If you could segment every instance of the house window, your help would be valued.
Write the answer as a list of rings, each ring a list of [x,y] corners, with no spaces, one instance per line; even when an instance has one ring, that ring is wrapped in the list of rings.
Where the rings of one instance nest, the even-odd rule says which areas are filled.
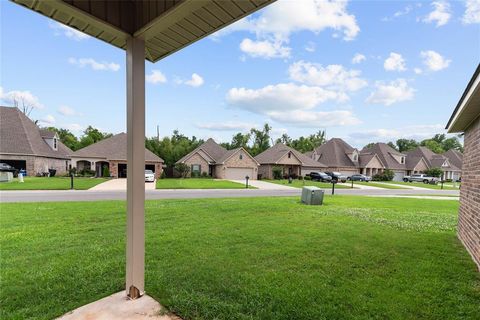
[[[201,165],[197,164],[193,164],[191,167],[192,176],[193,175],[199,175],[201,171]]]
[[[288,158],[291,158],[291,152],[288,153]]]
[[[405,162],[405,157],[401,157],[401,164],[404,164]]]
[[[57,148],[57,140],[55,137],[53,140],[54,146],[55,151]]]
[[[239,157],[240,160],[244,159],[243,158],[243,154],[240,154]]]
[[[353,155],[353,160],[356,161],[358,160],[358,155],[356,154]]]

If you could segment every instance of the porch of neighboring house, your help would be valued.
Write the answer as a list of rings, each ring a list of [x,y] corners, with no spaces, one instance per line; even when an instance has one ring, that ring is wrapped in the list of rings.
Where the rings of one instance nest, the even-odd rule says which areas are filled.
[[[383,173],[384,169],[382,168],[360,168],[360,174],[363,174],[367,176],[374,176],[374,175]]]

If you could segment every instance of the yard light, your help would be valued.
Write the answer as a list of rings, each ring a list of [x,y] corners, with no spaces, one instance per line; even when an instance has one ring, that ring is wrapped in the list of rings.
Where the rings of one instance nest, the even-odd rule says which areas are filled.
[[[74,182],[73,177],[74,177],[73,173],[74,172],[70,173],[70,189],[73,190],[74,188]]]
[[[248,175],[245,177],[246,181],[246,187],[248,190],[248,184],[249,176]]]
[[[332,182],[332,195],[334,195],[335,191],[335,184],[338,182],[335,180],[333,178],[331,184]]]

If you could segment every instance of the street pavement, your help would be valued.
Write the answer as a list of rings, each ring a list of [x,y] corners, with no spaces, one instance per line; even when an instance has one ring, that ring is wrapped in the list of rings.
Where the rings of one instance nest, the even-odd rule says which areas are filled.
[[[88,201],[111,200],[126,200],[126,194],[125,190],[107,190],[103,191],[87,190],[41,190],[37,191],[0,191],[0,203],[19,202],[47,202],[70,201]],[[200,189],[184,190],[145,190],[145,196],[147,200],[160,199],[177,199],[200,198],[225,198],[248,197],[257,197],[300,196],[302,189],[280,190],[250,189]],[[403,195],[418,196],[433,195],[440,196],[459,195],[459,191],[455,190],[429,190],[399,189],[335,189],[335,194],[340,195],[381,196],[388,196]],[[331,194],[331,189],[326,189],[325,194]]]

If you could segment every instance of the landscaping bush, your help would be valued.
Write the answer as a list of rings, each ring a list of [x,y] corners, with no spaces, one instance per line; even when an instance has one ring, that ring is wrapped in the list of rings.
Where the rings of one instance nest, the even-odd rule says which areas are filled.
[[[204,178],[208,178],[209,177],[207,172],[202,172],[201,177]]]
[[[394,173],[392,170],[388,169],[387,168],[384,172],[377,174],[375,174],[372,178],[373,181],[392,181],[394,177]]]
[[[306,176],[305,175],[304,180],[309,181],[311,180],[311,177],[310,176]]]
[[[108,166],[104,166],[103,169],[102,176],[105,177],[110,177],[109,167]]]
[[[443,170],[441,168],[437,167],[433,167],[425,171],[425,175],[426,174],[429,176],[439,178],[443,175]]]
[[[88,169],[83,169],[78,172],[78,175],[84,177],[91,177],[95,175],[95,171]]]
[[[165,179],[166,178],[166,174],[165,171],[162,171],[161,176],[160,174],[160,179]]]
[[[303,176],[298,176],[298,180],[302,181],[304,178]]]
[[[199,178],[200,176],[200,172],[196,171],[195,172],[191,172],[191,177],[194,178]]]
[[[273,167],[272,170],[273,178],[276,180],[280,180],[282,179],[282,175],[283,171],[282,167]]]
[[[186,178],[190,170],[190,167],[187,165],[183,163],[178,163],[176,164],[175,165],[175,170],[179,173],[180,177],[185,178]]]

